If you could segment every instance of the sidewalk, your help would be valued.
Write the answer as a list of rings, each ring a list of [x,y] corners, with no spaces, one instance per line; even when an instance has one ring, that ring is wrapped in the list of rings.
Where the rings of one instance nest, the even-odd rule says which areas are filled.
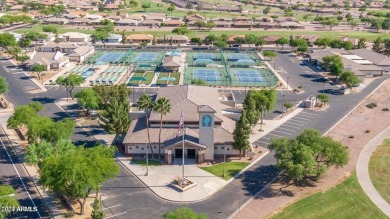
[[[359,183],[366,194],[377,207],[382,210],[383,213],[390,217],[390,205],[382,197],[377,191],[374,186],[370,178],[369,171],[368,169],[369,165],[370,158],[372,154],[382,141],[390,135],[390,126],[389,126],[377,135],[370,141],[366,144],[360,153],[356,165],[356,170],[357,176]]]

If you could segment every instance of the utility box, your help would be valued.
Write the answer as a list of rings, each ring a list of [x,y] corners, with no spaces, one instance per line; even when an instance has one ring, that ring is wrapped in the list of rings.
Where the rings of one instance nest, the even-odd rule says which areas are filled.
[[[317,102],[317,98],[314,96],[309,96],[307,99],[302,101],[302,107],[305,108],[314,108]]]

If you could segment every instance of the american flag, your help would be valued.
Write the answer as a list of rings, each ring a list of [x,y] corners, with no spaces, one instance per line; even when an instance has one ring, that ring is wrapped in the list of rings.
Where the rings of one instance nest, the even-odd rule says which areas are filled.
[[[179,125],[177,133],[176,138],[178,138],[182,129],[184,124],[184,119],[183,112],[182,110],[180,118]]]

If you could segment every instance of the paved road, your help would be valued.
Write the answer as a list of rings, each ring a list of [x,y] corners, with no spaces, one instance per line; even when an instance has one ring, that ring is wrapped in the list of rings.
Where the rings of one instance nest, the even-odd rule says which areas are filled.
[[[26,171],[23,166],[20,162],[16,154],[12,149],[11,143],[0,127],[0,184],[12,185],[15,190],[17,191],[16,196],[21,206],[28,207],[33,210],[30,212],[13,212],[12,218],[49,218],[49,214],[42,202],[39,195],[36,190]],[[34,210],[35,207],[38,210]]]

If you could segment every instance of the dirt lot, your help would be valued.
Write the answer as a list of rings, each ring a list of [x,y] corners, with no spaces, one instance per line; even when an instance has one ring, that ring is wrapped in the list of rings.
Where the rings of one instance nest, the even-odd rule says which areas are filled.
[[[348,147],[350,159],[348,165],[339,169],[331,168],[324,177],[319,180],[318,183],[303,187],[289,186],[283,194],[278,191],[281,186],[280,181],[275,181],[272,186],[263,192],[260,197],[256,198],[245,207],[235,218],[238,219],[246,219],[263,218],[269,216],[286,206],[300,199],[315,193],[329,189],[347,178],[355,168],[356,162],[359,154],[363,147],[375,136],[390,125],[390,111],[383,111],[384,108],[390,108],[390,96],[388,95],[390,91],[390,81],[388,80],[373,94],[369,97],[334,128],[330,131],[327,135],[341,142]],[[376,103],[376,107],[369,109],[366,105]]]

